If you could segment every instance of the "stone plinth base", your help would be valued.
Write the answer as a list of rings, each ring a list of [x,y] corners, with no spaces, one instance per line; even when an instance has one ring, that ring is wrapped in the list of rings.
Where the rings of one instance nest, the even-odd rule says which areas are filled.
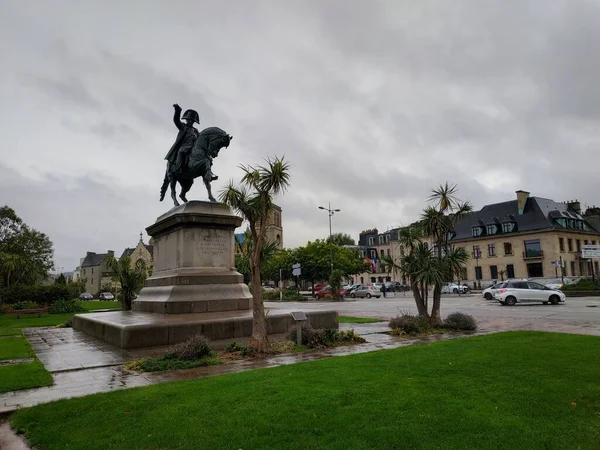
[[[232,340],[252,336],[252,311],[223,311],[215,313],[162,314],[136,311],[116,311],[75,315],[72,324],[73,328],[124,349],[166,346],[185,341],[195,334],[201,334],[213,341]],[[299,308],[270,308],[267,318],[267,328],[270,335],[286,333],[295,326],[291,313]],[[305,311],[308,321],[312,328],[339,328],[337,311]]]

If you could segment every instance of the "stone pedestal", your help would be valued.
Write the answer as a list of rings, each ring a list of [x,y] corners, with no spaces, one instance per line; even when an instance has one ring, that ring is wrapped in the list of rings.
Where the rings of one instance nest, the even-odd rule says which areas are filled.
[[[235,270],[234,249],[234,230],[242,224],[242,218],[234,215],[225,204],[193,201],[175,208],[159,217],[154,225],[147,228],[148,233],[154,240],[154,266],[153,275],[146,280],[145,286],[132,306],[132,310],[168,314],[196,313],[247,310],[252,308],[252,297],[247,287],[243,282],[243,276]]]
[[[252,333],[252,297],[247,285],[243,284],[243,276],[235,270],[234,249],[234,230],[242,224],[242,218],[234,215],[227,205],[217,203],[193,201],[173,209],[158,218],[147,230],[154,242],[154,267],[152,276],[148,278],[139,296],[132,304],[132,311],[117,311],[74,315],[73,328],[125,349],[166,346],[184,341],[196,334],[202,334],[213,341],[224,341],[249,337]],[[280,335],[294,326],[291,312],[300,309],[277,305],[268,308],[267,327],[269,334]],[[339,328],[336,311],[307,311],[308,323],[315,328]]]

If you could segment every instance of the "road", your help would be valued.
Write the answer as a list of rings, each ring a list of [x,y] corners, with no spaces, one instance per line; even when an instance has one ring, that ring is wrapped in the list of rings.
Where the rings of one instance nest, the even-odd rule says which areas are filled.
[[[480,294],[471,294],[466,296],[450,295],[442,297],[442,316],[458,311],[478,317],[495,318],[504,318],[562,320],[572,323],[595,323],[600,324],[600,297],[567,298],[565,304],[555,305],[544,305],[540,303],[518,304],[512,307],[501,305],[497,302],[484,300]],[[297,306],[298,310],[337,310],[340,315],[350,315],[388,319],[400,313],[406,312],[417,313],[412,293],[401,294],[397,293],[395,297],[363,299],[354,299],[343,302],[318,301],[296,302],[283,302],[287,306]],[[281,304],[277,302],[266,302],[264,306],[274,305]]]

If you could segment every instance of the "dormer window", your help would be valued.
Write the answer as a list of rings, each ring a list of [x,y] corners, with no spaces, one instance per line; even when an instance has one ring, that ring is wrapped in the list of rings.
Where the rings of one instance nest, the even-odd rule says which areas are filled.
[[[390,239],[390,235],[388,233],[385,237],[385,243],[389,243]]]
[[[379,244],[382,244],[383,242],[383,236],[379,236]]]
[[[478,237],[482,235],[482,227],[476,226],[474,227],[472,227],[472,237]]]
[[[373,245],[374,243],[374,237],[369,237],[368,240],[369,245]]]
[[[493,235],[497,233],[497,227],[494,223],[494,225],[487,225],[486,230],[487,235]]]
[[[456,232],[455,231],[451,231],[447,233],[447,240],[452,240],[456,236]]]
[[[560,226],[564,228],[568,227],[567,226],[567,220],[564,218],[558,218],[560,219],[556,219],[556,223]]]
[[[574,229],[575,227],[575,220],[573,219],[569,219],[568,222],[568,228]]]
[[[513,222],[504,222],[502,225],[502,232],[505,233],[509,233],[514,231],[515,229],[515,225],[517,225]]]

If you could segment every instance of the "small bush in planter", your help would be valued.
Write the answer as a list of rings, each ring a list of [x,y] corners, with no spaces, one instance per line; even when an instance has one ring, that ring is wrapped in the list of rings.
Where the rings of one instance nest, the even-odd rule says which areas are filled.
[[[209,344],[209,340],[202,335],[198,334],[185,341],[175,345],[165,353],[165,359],[175,359],[190,360],[203,358],[212,354],[212,349]]]
[[[429,328],[429,325],[426,317],[416,315],[408,314],[401,314],[391,319],[388,325],[393,330],[398,330],[403,332],[407,334],[416,334],[421,333],[425,331]]]
[[[247,356],[249,352],[249,350],[248,346],[243,344],[239,344],[234,341],[235,342],[232,342],[226,347],[225,352],[230,353],[235,353],[239,352],[242,356]]]
[[[443,324],[445,328],[453,330],[464,331],[471,331],[477,329],[477,325],[476,321],[473,316],[459,312],[455,312],[447,316]]]

